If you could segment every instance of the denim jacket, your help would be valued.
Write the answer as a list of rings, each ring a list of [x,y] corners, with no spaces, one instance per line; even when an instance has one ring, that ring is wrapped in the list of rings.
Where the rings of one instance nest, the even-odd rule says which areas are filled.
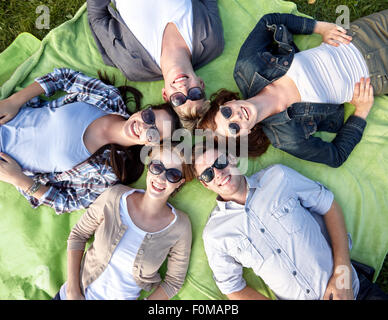
[[[350,116],[344,125],[344,114],[343,105],[320,103],[299,102],[292,105],[282,112],[271,116],[262,121],[263,129],[273,146],[302,159],[326,164],[333,167],[339,167],[347,158],[357,144],[361,139],[366,123],[365,119],[355,116]],[[244,98],[248,99],[258,94],[263,88],[286,74],[293,60],[294,54],[299,51],[293,40],[293,34],[312,34],[316,23],[315,20],[288,14],[272,13],[262,17],[241,47],[234,71],[234,78]],[[318,131],[336,132],[338,136],[331,142],[326,142],[312,135]]]

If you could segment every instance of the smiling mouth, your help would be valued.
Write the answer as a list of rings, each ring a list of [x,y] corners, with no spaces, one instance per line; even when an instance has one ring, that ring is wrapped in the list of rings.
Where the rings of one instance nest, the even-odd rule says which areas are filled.
[[[164,191],[166,189],[165,187],[161,185],[156,182],[152,181],[152,184],[151,182],[152,187],[155,191],[159,192],[159,193]]]
[[[242,112],[246,120],[249,120],[249,114],[246,108],[245,107],[241,107]]]
[[[231,175],[230,175],[226,176],[226,177],[222,179],[221,183],[219,185],[220,187],[224,186],[229,183],[231,179]]]
[[[177,76],[173,82],[174,85],[175,83],[183,81],[189,78],[188,76],[184,74],[181,74]]]
[[[132,134],[138,138],[140,137],[140,131],[138,126],[138,122],[136,121],[134,121],[130,127],[131,131]]]

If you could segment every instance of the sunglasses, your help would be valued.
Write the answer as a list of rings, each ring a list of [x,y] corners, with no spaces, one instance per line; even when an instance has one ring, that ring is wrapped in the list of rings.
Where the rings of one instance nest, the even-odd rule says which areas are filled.
[[[220,109],[221,114],[225,119],[229,119],[232,115],[232,110],[230,107],[226,106],[221,106]],[[237,135],[240,131],[240,127],[237,123],[233,122],[231,122],[230,124],[229,122],[228,128],[229,132],[233,135]]]
[[[167,180],[172,183],[178,183],[183,177],[182,172],[176,168],[172,168],[166,169],[162,162],[156,160],[152,160],[148,166],[149,171],[154,175],[158,175],[162,174],[165,170]]]
[[[151,127],[147,129],[146,134],[146,138],[148,142],[152,143],[159,142],[160,140],[160,133],[155,124],[155,114],[152,109],[151,107],[146,109],[141,112],[141,117],[145,124],[151,125]]]
[[[215,176],[213,167],[219,170],[225,169],[229,164],[229,163],[228,159],[226,155],[222,155],[216,159],[212,166],[204,170],[198,178],[206,183],[210,183],[214,178]]]
[[[171,95],[170,98],[170,103],[175,107],[177,107],[184,104],[188,100],[196,101],[205,98],[205,94],[203,90],[199,87],[193,87],[188,90],[188,94],[187,96],[185,95],[181,92],[177,92]]]

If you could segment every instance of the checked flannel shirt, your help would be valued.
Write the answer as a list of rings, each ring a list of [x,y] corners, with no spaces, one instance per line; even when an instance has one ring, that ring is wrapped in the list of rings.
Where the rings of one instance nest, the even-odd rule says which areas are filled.
[[[114,173],[111,167],[107,164],[110,154],[110,150],[106,150],[101,154],[89,159],[69,170],[64,172],[44,173],[40,173],[24,172],[35,180],[40,182],[44,185],[50,186],[48,191],[39,199],[29,196],[18,187],[19,192],[29,201],[31,205],[35,208],[43,204],[52,207],[59,214],[85,208],[89,206],[104,190],[118,182],[118,178]],[[89,77],[79,72],[64,68],[59,68],[44,76],[35,79],[43,88],[47,97],[51,96],[58,91],[65,91],[67,94],[55,100],[49,101],[42,100],[38,97],[33,98],[24,105],[37,108],[42,107],[47,107],[58,108],[70,103],[81,101],[93,105],[110,114],[117,114],[129,119],[126,105],[121,97],[118,89],[113,86],[105,84],[100,80]]]

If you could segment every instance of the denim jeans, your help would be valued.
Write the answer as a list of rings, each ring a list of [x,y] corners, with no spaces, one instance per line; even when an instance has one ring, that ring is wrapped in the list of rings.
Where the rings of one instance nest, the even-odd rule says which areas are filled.
[[[371,83],[374,89],[374,95],[387,94],[388,92],[388,9],[359,19],[350,24],[350,29],[347,33],[353,37],[352,43],[357,47],[364,57],[367,64],[371,80]]]

